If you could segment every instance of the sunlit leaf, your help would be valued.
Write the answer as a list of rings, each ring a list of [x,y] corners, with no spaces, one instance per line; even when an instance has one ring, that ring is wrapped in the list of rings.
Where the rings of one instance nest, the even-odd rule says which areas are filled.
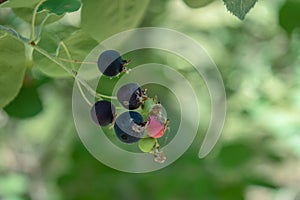
[[[257,0],[223,0],[227,8],[230,12],[241,20],[243,20],[248,12],[249,12],[251,8],[253,8]]]
[[[70,53],[73,60],[83,61],[88,54],[98,43],[85,33],[81,31],[77,31],[69,37],[63,40],[62,40],[67,47]],[[44,56],[37,52],[34,52],[34,62],[36,67],[41,71],[48,76],[53,77],[67,77],[71,75],[62,68],[55,63]],[[47,33],[45,32],[42,37],[42,39],[38,45],[45,49],[53,55],[55,55],[60,42],[60,37],[52,33]],[[70,60],[64,48],[61,46],[59,49],[59,53],[56,57],[57,59],[62,58],[61,60],[67,68],[71,70],[74,67],[75,70],[79,69],[81,63],[64,62],[62,59]]]
[[[48,0],[41,4],[38,10],[39,12],[43,10],[47,10],[49,13],[53,13],[57,15],[61,15],[67,12],[73,12],[78,10],[81,6],[81,2],[78,0]]]
[[[26,7],[31,8],[29,7],[34,7],[34,5],[35,5],[41,0],[9,0],[7,1],[6,1],[0,5],[0,7],[9,7],[13,8]]]
[[[1,84],[0,91],[0,109],[6,105],[15,98],[19,91],[22,85],[26,67],[25,62],[25,49],[23,44],[14,38],[10,36],[6,35],[2,35],[0,38],[0,86]]]
[[[33,14],[33,8],[27,8],[23,7],[25,8],[13,8],[13,12],[19,17],[23,19],[25,21],[29,23],[31,23]],[[44,11],[37,14],[35,22],[36,25],[42,24],[41,23],[44,19],[46,17],[47,13],[48,12]],[[63,16],[64,15],[60,16],[54,15],[50,15],[47,20],[46,23],[47,24],[52,23],[62,18]]]
[[[149,0],[114,0],[116,1],[106,0],[97,1],[91,0],[83,0],[82,14],[82,18],[81,25],[84,31],[91,35],[95,39],[99,42],[115,34],[138,26],[138,25],[141,20],[149,2]]]

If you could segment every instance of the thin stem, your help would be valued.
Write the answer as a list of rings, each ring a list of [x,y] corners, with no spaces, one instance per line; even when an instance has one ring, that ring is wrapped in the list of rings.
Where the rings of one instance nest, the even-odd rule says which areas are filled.
[[[62,58],[57,58],[60,60],[66,62],[74,63],[87,64],[93,64],[93,65],[98,63],[95,61],[87,61],[73,60]]]
[[[27,44],[27,42],[29,42],[28,38],[26,38],[18,34],[18,32],[11,28],[6,27],[2,25],[0,25],[0,30],[4,31],[7,33],[5,34],[10,34],[11,36],[16,38],[17,39],[22,41],[22,42]]]
[[[33,47],[36,51],[40,53],[55,63],[63,69],[68,73],[76,80],[77,80],[85,87],[86,87],[89,92],[94,96],[98,96],[96,92],[85,82],[82,80],[76,77],[77,73],[72,70],[69,69],[61,63],[55,58],[50,55],[44,50],[40,48],[37,46],[33,46]]]
[[[64,49],[69,59],[72,60],[72,57],[68,48],[62,40],[60,43],[60,44]],[[98,95],[102,98],[117,99],[116,97],[104,95],[103,94],[95,93],[97,94],[96,96]],[[75,68],[73,63],[72,62],[72,67],[75,72]]]
[[[117,99],[117,97],[113,96],[111,96],[100,94],[94,91],[87,83],[76,76],[77,74],[78,73],[73,70],[71,70],[69,69],[60,62],[54,57],[53,57],[46,52],[46,51],[42,49],[37,46],[33,46],[33,47],[35,50],[43,55],[58,65],[62,68],[68,73],[76,80],[77,80],[89,91],[91,95],[96,97],[99,98]]]
[[[0,39],[1,39],[7,36],[9,34],[6,33],[4,34],[1,36],[0,35]]]
[[[72,57],[69,50],[63,41],[61,41],[60,44],[64,49],[69,59],[72,59]],[[75,70],[74,64],[72,63],[71,62],[72,69]]]
[[[116,101],[117,97],[115,96],[111,96],[98,93],[97,92],[98,96],[98,97],[103,98],[111,99],[115,99]]]
[[[31,32],[30,41],[36,40],[35,39],[35,24],[37,12],[39,7],[45,0],[41,0],[35,7],[33,13],[33,15],[31,25]]]
[[[61,63],[55,59],[56,58],[48,54],[49,53],[37,46],[33,46],[34,50],[35,50],[49,59],[58,65],[62,68],[73,77],[76,79],[76,73],[75,73],[71,70],[69,69]]]
[[[167,143],[170,131],[169,126],[166,131],[167,131],[164,142],[163,146],[164,144],[164,147]]]
[[[44,18],[39,27],[39,32],[38,30],[37,38],[39,38],[42,32],[43,26],[44,28],[45,23],[50,16],[50,15],[48,12],[47,14]]]
[[[92,106],[92,104],[88,99],[83,91],[81,86],[78,80],[75,79],[75,81],[81,94],[83,98],[87,103],[90,106]],[[60,44],[64,49],[69,59],[72,59],[72,57],[68,48],[62,40],[60,43]],[[72,62],[71,66],[72,65],[73,70],[75,70],[74,64]]]
[[[83,91],[81,86],[79,82],[80,81],[75,80],[75,81],[77,84],[79,90],[83,98],[90,107],[94,106],[93,105],[88,99]]]

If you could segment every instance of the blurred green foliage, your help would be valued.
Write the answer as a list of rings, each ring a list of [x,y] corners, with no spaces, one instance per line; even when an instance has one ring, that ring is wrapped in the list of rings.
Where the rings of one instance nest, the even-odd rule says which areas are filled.
[[[71,101],[73,80],[69,78],[61,79],[45,78],[37,66],[27,70],[23,86],[16,99],[0,112],[0,199],[9,200],[31,199],[36,200],[49,200],[144,199],[160,199],[167,200],[186,199],[221,200],[295,200],[300,198],[300,116],[300,54],[299,1],[287,0],[271,0],[259,1],[242,22],[226,11],[222,1],[215,1],[207,6],[195,9],[188,7],[182,0],[151,0],[146,10],[139,27],[155,26],[171,28],[188,35],[203,45],[218,67],[222,75],[226,89],[227,99],[227,117],[221,139],[208,157],[200,160],[197,156],[198,150],[210,120],[209,97],[204,83],[189,64],[174,55],[154,50],[143,50],[130,53],[124,57],[135,57],[130,66],[135,66],[149,62],[156,62],[172,66],[186,77],[197,91],[197,95],[201,100],[199,104],[202,111],[199,133],[192,145],[184,155],[170,166],[158,171],[145,174],[127,174],[107,167],[91,156],[81,142],[76,132],[72,116]],[[86,54],[96,42],[90,37],[85,37],[85,42],[79,41],[84,33],[78,32],[70,38],[71,33],[79,28],[69,21],[70,15],[66,14],[62,19],[45,27],[51,30],[53,34],[48,34],[49,40],[41,40],[40,45],[50,49],[55,54],[55,43],[62,40],[74,46],[72,59],[83,59],[82,55]],[[9,25],[26,35],[28,31],[28,24],[20,19],[19,11],[14,14],[9,8],[0,8],[0,25]],[[171,129],[171,138],[180,114],[174,97],[166,88],[148,85],[160,98],[175,115]],[[103,78],[103,85],[112,82],[106,87],[97,89],[108,95],[115,81]],[[26,6],[30,7],[35,1],[27,1]],[[101,21],[110,20],[109,16],[105,16]],[[165,74],[154,72],[163,78]],[[74,19],[79,12],[70,16]],[[37,64],[45,64],[37,59]],[[61,20],[70,28],[63,26]],[[129,11],[126,15],[135,15]],[[1,64],[0,75],[3,73]],[[101,23],[97,29],[101,30]],[[105,37],[101,34],[99,38]]]

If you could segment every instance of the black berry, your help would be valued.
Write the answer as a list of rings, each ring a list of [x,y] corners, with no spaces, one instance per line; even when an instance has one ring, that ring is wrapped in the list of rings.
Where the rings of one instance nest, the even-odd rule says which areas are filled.
[[[115,106],[110,102],[106,100],[102,100],[97,102],[93,105],[93,106],[91,110],[91,116],[94,122],[99,125],[102,126],[106,126],[113,122],[116,114],[115,113]]]
[[[120,52],[118,52],[114,50],[107,50],[100,54],[100,55],[97,62],[99,70],[106,76],[111,77],[117,76],[120,73],[126,69],[124,65],[126,65],[128,62],[125,60],[123,60],[119,53]]]
[[[145,95],[145,92],[135,83],[130,83],[124,85],[118,89],[117,94],[118,101],[127,109],[132,110],[137,109],[142,103],[142,99]]]
[[[131,111],[127,111],[118,116],[115,123],[114,128],[116,135],[122,142],[127,143],[133,143],[138,141],[143,137],[145,124],[143,121],[143,117],[137,112]]]

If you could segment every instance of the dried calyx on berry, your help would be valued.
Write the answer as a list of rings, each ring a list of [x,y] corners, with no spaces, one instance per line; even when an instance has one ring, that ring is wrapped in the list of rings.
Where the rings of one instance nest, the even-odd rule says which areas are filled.
[[[146,95],[146,90],[143,90],[137,83],[127,83],[119,88],[117,92],[117,98],[121,105],[128,110],[122,113],[116,117],[116,111],[115,107],[111,102],[104,100],[99,101],[94,104],[91,110],[92,119],[101,126],[105,126],[109,124],[113,123],[114,130],[117,137],[121,142],[129,144],[138,142],[139,149],[143,152],[153,154],[155,162],[161,163],[165,162],[166,158],[162,151],[159,144],[158,139],[164,136],[169,124],[166,111],[157,99],[157,97],[151,98]],[[167,135],[164,140],[167,141]],[[134,111],[136,108],[138,112]]]
[[[166,159],[166,157],[163,153],[157,140],[157,139],[150,137],[144,137],[146,138],[142,138],[138,143],[138,145],[141,151],[147,153],[153,154],[154,158],[154,161],[159,163],[163,163]]]
[[[130,62],[127,60],[123,60],[120,54],[120,53],[114,50],[107,50],[100,54],[97,63],[99,69],[105,76],[112,77],[118,76],[121,72],[128,71],[128,70],[126,67],[126,65]]]
[[[169,120],[167,119],[167,115],[165,110],[161,104],[159,104],[156,98],[152,99],[148,99],[144,102],[144,106],[141,107],[144,109],[144,113],[147,113],[147,118],[146,131],[149,136],[155,138],[159,138],[163,136],[169,124]]]
[[[140,107],[143,101],[147,98],[146,91],[141,89],[140,86],[135,83],[129,83],[120,87],[117,92],[117,96],[118,100],[121,104],[121,105],[127,109],[132,110],[134,110]]]
[[[118,116],[117,118],[114,125],[114,129],[117,137],[121,141],[125,143],[134,143],[138,141],[143,137],[144,137],[144,130],[145,124],[143,120],[143,118],[138,112],[132,111],[127,111]]]

